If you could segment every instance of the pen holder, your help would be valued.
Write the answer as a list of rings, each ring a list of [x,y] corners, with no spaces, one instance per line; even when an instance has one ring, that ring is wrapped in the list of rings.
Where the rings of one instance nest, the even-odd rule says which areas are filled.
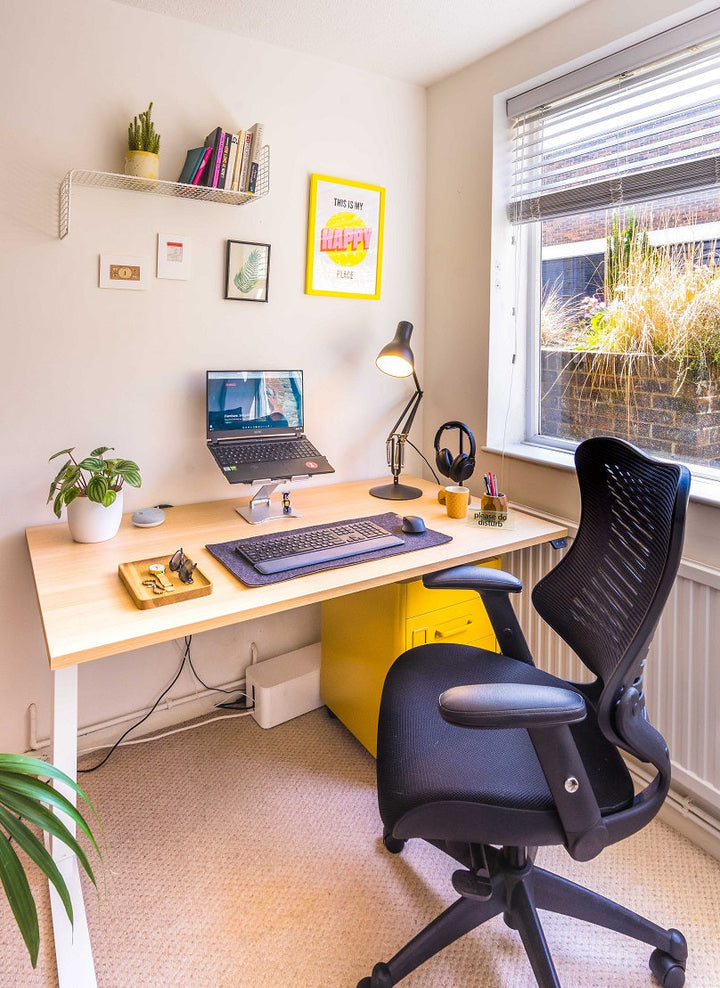
[[[481,511],[491,511],[507,513],[508,509],[508,500],[506,494],[498,494],[497,496],[485,495],[481,496]]]

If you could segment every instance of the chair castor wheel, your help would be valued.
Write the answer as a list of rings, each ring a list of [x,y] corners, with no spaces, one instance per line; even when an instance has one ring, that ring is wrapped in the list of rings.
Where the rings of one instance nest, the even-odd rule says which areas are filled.
[[[651,955],[649,963],[650,970],[663,988],[683,988],[685,981],[685,970],[684,963],[675,959],[667,953],[656,948]]]
[[[398,854],[403,850],[407,840],[396,838],[390,834],[384,834],[382,840],[387,851],[393,854]]]

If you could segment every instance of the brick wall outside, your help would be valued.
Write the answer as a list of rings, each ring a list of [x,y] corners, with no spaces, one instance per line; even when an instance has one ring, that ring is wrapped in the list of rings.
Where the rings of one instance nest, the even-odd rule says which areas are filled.
[[[665,358],[636,358],[629,376],[625,369],[628,357],[624,355],[566,350],[542,349],[541,354],[541,433],[550,436],[579,440],[596,435],[616,435],[654,452],[680,459],[720,465],[720,375],[712,371],[709,378],[697,379],[688,374],[678,389],[678,364]]]

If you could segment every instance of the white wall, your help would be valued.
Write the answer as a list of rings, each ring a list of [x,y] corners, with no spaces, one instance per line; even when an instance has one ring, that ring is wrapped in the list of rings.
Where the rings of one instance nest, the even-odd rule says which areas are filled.
[[[480,443],[485,442],[487,421],[489,310],[491,286],[499,283],[507,307],[513,304],[514,279],[512,270],[491,270],[493,97],[573,61],[587,59],[588,54],[668,18],[683,19],[718,5],[711,1],[691,8],[680,0],[593,0],[564,17],[442,81],[428,89],[427,318],[425,357],[425,448],[429,447],[438,424],[447,419],[461,419],[470,426]],[[511,499],[563,517],[578,518],[575,476],[566,470],[482,452],[472,483],[490,468],[498,473]],[[712,565],[720,565],[720,528],[717,507],[694,502],[691,507],[686,543],[686,555]],[[515,400],[523,401],[524,381],[519,373],[513,383]]]
[[[373,358],[402,318],[414,322],[416,355],[422,357],[424,309],[425,90],[103,0],[5,0],[0,41],[0,78],[3,96],[0,166],[0,287],[4,397],[0,444],[3,501],[0,519],[0,751],[27,747],[27,705],[38,704],[40,736],[49,734],[50,680],[24,536],[25,527],[55,520],[45,501],[53,470],[49,455],[74,444],[83,452],[103,443],[141,464],[143,489],[126,493],[126,510],[160,502],[181,503],[240,496],[246,490],[229,487],[204,447],[204,373],[207,368],[247,366],[299,366],[306,371],[308,432],[338,470],[331,481],[385,475],[383,437],[411,391],[377,372]],[[121,171],[127,122],[152,99],[161,146],[161,178],[176,179],[188,149],[218,124],[234,128],[262,120],[271,152],[271,195],[243,208],[81,188],[73,196],[70,236],[57,240],[57,189],[70,168]],[[303,294],[309,175],[314,172],[375,183],[387,188],[382,300],[372,301],[310,297]],[[169,644],[84,665],[80,673],[81,725],[120,715],[150,703],[170,680],[179,660],[178,648]],[[257,640],[261,658],[317,639],[318,609],[309,608],[281,622],[270,619],[195,637],[196,667],[209,683],[236,678],[249,659],[248,642]],[[98,290],[98,255],[103,250],[154,257],[157,232],[184,234],[192,240],[193,274],[187,283],[153,279],[147,293]],[[223,300],[224,252],[227,238],[271,243],[270,302],[266,305]],[[191,692],[191,680],[182,680],[175,693]]]

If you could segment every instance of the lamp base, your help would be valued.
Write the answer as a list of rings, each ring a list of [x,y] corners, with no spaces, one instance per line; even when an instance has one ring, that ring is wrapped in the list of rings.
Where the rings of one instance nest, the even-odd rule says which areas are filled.
[[[392,500],[406,500],[415,499],[421,497],[423,493],[421,489],[411,486],[396,482],[378,486],[370,489],[369,493],[378,498]]]

